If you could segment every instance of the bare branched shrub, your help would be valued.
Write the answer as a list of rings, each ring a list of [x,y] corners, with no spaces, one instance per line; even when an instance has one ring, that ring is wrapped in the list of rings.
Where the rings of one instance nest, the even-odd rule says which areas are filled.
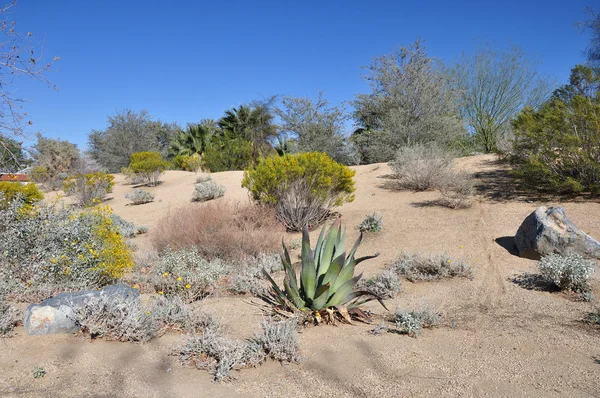
[[[197,184],[194,192],[192,198],[193,201],[202,202],[212,200],[224,196],[225,192],[225,188],[221,185],[219,185],[213,181],[210,180],[205,182]]]
[[[472,199],[475,192],[473,177],[467,173],[454,171],[456,172],[449,172],[438,187],[442,195],[442,199],[438,201],[440,205],[454,209],[461,209],[471,207],[472,203]]]
[[[221,258],[222,260],[240,262],[250,257],[255,257],[263,253],[273,253],[279,251],[279,241],[284,230],[280,225],[276,218],[273,210],[266,207],[251,204],[235,205],[224,202],[212,202],[199,205],[190,204],[171,213],[158,222],[157,226],[151,231],[153,244],[158,251],[163,252],[169,246],[173,251],[194,246],[198,249],[199,254],[208,259]]]
[[[569,290],[577,292],[586,292],[590,290],[590,280],[595,268],[595,262],[592,260],[588,260],[577,254],[568,254],[564,257],[557,254],[551,254],[542,258],[538,265],[538,267],[543,278],[559,287],[562,290]]]
[[[460,261],[453,261],[445,255],[434,255],[427,257],[402,252],[389,268],[398,275],[404,277],[412,282],[419,281],[427,281],[448,278],[461,277],[472,278],[472,271],[469,265]]]
[[[398,151],[394,160],[390,162],[390,166],[399,180],[399,184],[404,188],[419,191],[423,191],[438,188],[442,184],[444,179],[452,169],[455,155],[448,150],[435,143],[417,144],[410,146],[401,147]]]
[[[321,197],[311,194],[313,187],[310,181],[306,179],[300,179],[287,184],[279,189],[276,194],[277,200],[276,207],[277,217],[289,231],[301,231],[305,224],[310,228],[319,225],[329,217],[334,198],[330,197]]]
[[[384,299],[390,299],[395,297],[401,290],[401,283],[397,273],[391,270],[386,270],[372,278],[366,279],[362,279],[358,282],[357,287],[358,290],[366,290]]]

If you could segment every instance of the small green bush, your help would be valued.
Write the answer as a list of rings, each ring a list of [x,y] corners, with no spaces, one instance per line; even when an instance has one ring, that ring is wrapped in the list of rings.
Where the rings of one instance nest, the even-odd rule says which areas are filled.
[[[240,138],[224,137],[214,136],[203,155],[205,168],[212,172],[217,172],[233,170],[243,170],[249,166],[253,162],[252,153],[252,143],[244,139]]]
[[[216,184],[213,180],[198,184],[195,186],[195,190],[192,197],[192,201],[202,202],[215,199],[224,196],[225,190],[223,186]]]
[[[390,268],[394,272],[398,275],[404,277],[412,282],[419,281],[427,281],[448,278],[461,277],[472,278],[472,271],[469,265],[463,262],[457,261],[453,261],[448,257],[444,255],[434,255],[427,257],[406,253],[402,253],[393,263]]]
[[[134,205],[146,204],[147,203],[153,202],[155,198],[155,195],[145,190],[139,189],[137,189],[132,192],[125,195],[127,199],[131,200]]]
[[[25,204],[31,206],[44,198],[43,194],[38,189],[36,185],[32,183],[28,183],[24,184],[19,182],[3,181],[0,184],[0,209],[4,209],[8,207],[11,202],[17,198],[17,196],[22,196]]]
[[[164,160],[159,152],[139,152],[131,154],[129,168],[135,174],[139,176],[147,185],[153,186],[158,184],[160,176],[169,166],[168,162]]]
[[[358,229],[362,232],[378,232],[382,230],[383,224],[383,218],[381,214],[377,213],[372,213],[374,214],[367,215],[363,221],[359,224]]]
[[[590,290],[590,280],[595,268],[595,262],[592,260],[587,260],[577,254],[568,254],[564,257],[557,254],[551,254],[542,258],[538,265],[541,275],[549,282],[554,284],[562,290],[569,290],[577,292],[586,292]]]
[[[195,153],[197,154],[191,155],[177,155],[173,160],[175,167],[181,170],[195,172],[199,170],[203,165],[203,161],[199,154]]]
[[[66,178],[63,182],[63,190],[68,195],[74,195],[79,205],[83,207],[88,207],[100,203],[105,198],[108,193],[112,192],[114,176],[111,175],[104,172],[93,172],[95,173],[79,174]]]
[[[341,206],[344,202],[353,202],[355,187],[353,179],[355,171],[334,161],[324,153],[302,153],[295,155],[287,155],[262,159],[257,166],[246,170],[242,182],[242,186],[247,188],[255,201],[264,204],[276,206],[279,218],[289,230],[297,231],[302,230],[304,225],[314,226],[324,220],[332,207]]]

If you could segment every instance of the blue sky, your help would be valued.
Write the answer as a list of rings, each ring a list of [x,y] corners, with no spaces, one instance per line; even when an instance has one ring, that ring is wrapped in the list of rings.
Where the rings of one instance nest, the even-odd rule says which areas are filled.
[[[106,127],[106,117],[119,109],[148,110],[151,115],[164,121],[183,124],[206,118],[219,118],[225,110],[242,103],[276,94],[313,97],[322,89],[330,101],[337,104],[367,90],[367,84],[361,80],[362,66],[399,45],[408,45],[418,37],[424,38],[430,55],[448,62],[456,60],[462,52],[472,52],[477,40],[493,41],[499,45],[516,44],[541,62],[542,71],[562,83],[566,81],[571,67],[582,62],[582,52],[589,40],[589,33],[581,33],[575,26],[576,22],[586,19],[585,6],[598,7],[597,0],[497,1],[339,1],[177,1],[131,0],[75,1],[20,0],[11,14],[21,32],[31,31],[46,44],[47,56],[61,56],[49,78],[58,88],[58,92],[36,82],[18,81],[19,95],[32,100],[25,107],[34,123],[28,131],[68,140],[85,149],[89,131]]]

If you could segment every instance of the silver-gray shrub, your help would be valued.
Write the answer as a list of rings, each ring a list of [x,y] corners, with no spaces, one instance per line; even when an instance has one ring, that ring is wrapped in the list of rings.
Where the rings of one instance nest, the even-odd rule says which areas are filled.
[[[204,183],[208,182],[212,180],[212,178],[210,175],[206,174],[201,174],[196,177],[196,183]]]
[[[384,299],[390,299],[395,297],[401,290],[401,284],[400,279],[397,273],[391,270],[386,270],[372,278],[359,280],[357,287],[360,290],[366,290]]]
[[[101,252],[104,246],[103,238],[96,233],[102,219],[92,212],[86,211],[80,213],[71,208],[49,205],[44,202],[38,203],[35,210],[27,212],[22,200],[14,200],[8,208],[0,211],[0,290],[5,290],[9,297],[18,300],[36,300],[48,297],[59,291],[76,290],[99,287],[114,282],[114,278],[102,271],[101,264],[102,259],[90,255],[90,251]]]
[[[425,281],[458,277],[473,278],[472,268],[466,263],[459,261],[454,261],[445,255],[439,255],[423,256],[402,252],[396,260],[391,264],[390,269],[399,276],[404,277],[412,282],[419,281]]]
[[[264,270],[269,274],[283,270],[280,254],[263,254],[258,256],[249,258],[242,263],[238,264],[229,277],[229,290],[235,293],[242,294],[250,293],[255,296],[261,296],[268,292],[268,284],[264,283],[265,277],[263,271]]]
[[[0,297],[0,338],[10,336],[15,325],[14,314],[15,311],[13,307],[7,303]]]
[[[273,318],[265,318],[261,324],[261,329],[256,332],[254,337],[251,342],[262,348],[263,352],[272,359],[282,362],[298,362],[300,358],[299,348],[299,344],[297,336],[297,319],[293,318],[282,320],[276,320]]]
[[[409,311],[398,309],[391,320],[394,324],[398,332],[407,334],[413,337],[417,337],[419,335],[423,328],[432,328],[439,325],[441,320],[441,315],[437,312],[429,310],[411,310]]]
[[[454,162],[455,154],[447,149],[435,143],[430,143],[424,144],[419,143],[402,147],[398,150],[394,159],[389,165],[395,174],[401,187],[417,191],[423,191],[431,189],[436,189],[442,185],[445,179],[452,171]]]
[[[219,259],[207,260],[201,255],[195,247],[174,251],[168,249],[163,252],[160,258],[156,263],[154,269],[155,271],[152,279],[155,289],[165,295],[178,295],[186,302],[192,302],[200,299],[211,293],[215,288],[216,283],[228,273],[230,269],[230,265]]]
[[[146,204],[154,201],[155,195],[145,190],[141,189],[137,189],[132,192],[125,195],[125,198],[130,200],[135,205]]]
[[[135,236],[137,231],[134,224],[125,220],[120,216],[115,213],[110,215],[110,217],[113,225],[119,229],[121,235],[125,238],[131,238]]]
[[[201,183],[196,185],[192,198],[193,201],[197,201],[202,202],[218,198],[224,196],[225,192],[225,188],[211,180]]]
[[[590,290],[590,280],[595,268],[595,262],[584,258],[578,254],[568,254],[564,256],[556,254],[551,254],[542,258],[538,265],[540,273],[546,280],[556,285],[562,290],[571,290],[577,292],[586,292]]]
[[[383,227],[383,216],[379,213],[373,213],[366,216],[364,220],[359,224],[358,229],[362,232],[380,232]]]

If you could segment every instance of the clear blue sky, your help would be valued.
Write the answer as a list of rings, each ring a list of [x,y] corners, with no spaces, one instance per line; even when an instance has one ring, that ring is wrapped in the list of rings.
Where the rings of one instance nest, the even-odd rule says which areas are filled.
[[[20,0],[12,15],[20,31],[31,31],[46,43],[48,55],[61,57],[49,79],[58,86],[58,92],[37,83],[19,82],[19,94],[32,100],[25,106],[34,124],[28,131],[69,140],[84,149],[90,130],[105,128],[107,116],[120,109],[148,110],[154,117],[183,124],[205,118],[219,118],[226,109],[244,102],[276,94],[315,96],[320,89],[333,104],[348,100],[368,88],[361,78],[361,67],[377,56],[389,52],[397,46],[411,44],[418,35],[425,40],[430,55],[451,63],[463,52],[473,51],[475,39],[492,41],[500,45],[517,44],[542,62],[542,70],[561,83],[566,81],[571,67],[582,62],[582,51],[589,41],[589,34],[582,34],[575,26],[576,22],[586,19],[585,6],[600,8],[599,0],[512,0],[491,2],[478,0],[364,1],[341,0],[315,1],[177,1],[131,0],[75,1]]]

